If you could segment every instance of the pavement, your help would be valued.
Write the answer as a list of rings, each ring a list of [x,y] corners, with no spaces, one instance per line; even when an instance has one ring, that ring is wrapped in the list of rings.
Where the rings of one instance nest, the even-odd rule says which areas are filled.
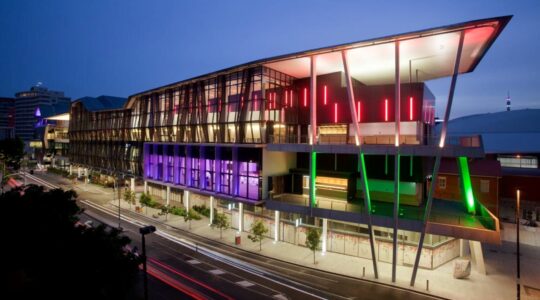
[[[393,287],[410,289],[409,283],[412,271],[411,267],[397,265],[397,283],[391,283],[391,264],[378,262],[379,272],[379,279],[374,279],[371,260],[336,253],[328,252],[323,255],[317,253],[317,264],[313,264],[313,253],[307,248],[283,242],[274,243],[271,239],[263,239],[263,250],[259,252],[258,243],[253,243],[247,239],[248,233],[243,232],[241,245],[234,245],[235,229],[224,230],[222,240],[219,231],[208,226],[208,219],[204,217],[199,221],[192,221],[191,231],[181,217],[173,216],[152,218],[158,211],[147,207],[147,214],[134,213],[134,207],[121,200],[122,213],[140,217],[169,226],[177,236],[182,236],[191,233],[227,247],[255,255],[261,260],[276,259],[286,264],[283,268],[291,268],[290,264],[294,264],[306,272],[310,270],[329,272],[326,276],[341,275],[352,278],[366,280],[374,286],[380,283],[388,287]],[[516,297],[516,284],[515,277],[516,269],[514,248],[516,243],[504,242],[500,245],[483,245],[487,276],[473,270],[469,278],[458,280],[453,278],[453,260],[434,270],[419,269],[415,287],[411,290],[427,295],[431,295],[451,299],[512,299]],[[521,267],[522,299],[540,299],[537,289],[540,289],[540,248],[521,244]],[[118,202],[113,200],[112,190],[95,185],[78,183],[74,188],[83,199],[92,199],[93,202],[118,210]],[[39,174],[39,177],[56,183],[65,188],[72,188],[70,180],[49,174]],[[364,298],[365,294],[347,290],[352,297]],[[337,290],[346,288],[337,286]],[[392,298],[379,295],[385,299]],[[429,291],[427,289],[429,279]]]

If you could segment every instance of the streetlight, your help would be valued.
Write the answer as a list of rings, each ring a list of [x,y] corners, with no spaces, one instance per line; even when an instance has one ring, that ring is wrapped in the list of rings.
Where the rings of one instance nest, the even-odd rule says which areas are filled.
[[[144,299],[147,300],[148,298],[148,288],[147,267],[147,263],[145,244],[145,235],[148,234],[152,233],[156,231],[156,227],[151,225],[143,227],[139,229],[139,231],[142,236],[142,252],[143,260],[144,280]]]
[[[516,224],[516,250],[517,256],[516,254],[517,272],[517,281],[516,279],[517,287],[517,299],[519,300],[520,298],[520,256],[519,227],[520,223],[519,221],[520,199],[520,190],[518,189],[516,193]]]

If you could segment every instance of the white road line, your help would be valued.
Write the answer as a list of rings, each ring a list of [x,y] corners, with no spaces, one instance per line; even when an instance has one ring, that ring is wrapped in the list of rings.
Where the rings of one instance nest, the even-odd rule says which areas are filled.
[[[158,230],[154,233],[160,236],[194,251],[198,250],[199,253],[211,258],[227,264],[235,268],[240,269],[250,274],[258,276],[275,283],[289,288],[296,291],[318,299],[327,299],[320,296],[301,289],[281,281],[268,277],[267,272],[253,265],[222,254],[220,253],[195,244],[182,238],[178,238],[161,230]],[[82,200],[83,203],[103,212],[113,216],[117,216],[117,212],[111,210],[95,204],[86,200]],[[143,227],[129,217],[122,215],[123,220],[139,227]],[[281,278],[285,281],[293,283],[300,286],[307,286],[305,285],[285,278]]]
[[[221,275],[226,273],[225,271],[218,269],[212,269],[214,270],[210,270],[209,272],[215,275]]]
[[[249,287],[254,286],[254,284],[248,281],[244,280],[243,281],[239,281],[235,283],[243,287]]]

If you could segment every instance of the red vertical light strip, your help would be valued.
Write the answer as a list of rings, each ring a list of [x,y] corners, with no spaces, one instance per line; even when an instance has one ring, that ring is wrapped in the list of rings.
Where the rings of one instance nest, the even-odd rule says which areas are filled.
[[[277,103],[276,97],[277,95],[275,91],[273,94],[273,108],[276,109]]]
[[[254,111],[258,110],[258,103],[257,96],[255,93],[254,98],[254,103],[253,108],[254,106]]]
[[[288,105],[288,91],[285,90],[285,107],[289,106]]]
[[[244,104],[244,98],[245,97],[241,96],[241,108],[243,108]]]
[[[338,103],[336,103],[338,102],[334,103],[334,123],[337,123],[338,121]]]
[[[290,100],[291,106],[292,108],[294,104],[293,99],[293,90],[291,90],[290,93]]]
[[[307,88],[304,88],[304,100],[303,98],[304,102],[304,107],[307,107]]]
[[[388,121],[388,99],[385,99],[385,121]]]
[[[357,103],[357,118],[358,122],[361,122],[361,103],[359,100]]]
[[[409,113],[409,117],[412,122],[413,118],[413,97],[410,97],[409,102],[409,108],[410,112]]]
[[[324,105],[327,105],[327,87],[325,84],[324,89]]]

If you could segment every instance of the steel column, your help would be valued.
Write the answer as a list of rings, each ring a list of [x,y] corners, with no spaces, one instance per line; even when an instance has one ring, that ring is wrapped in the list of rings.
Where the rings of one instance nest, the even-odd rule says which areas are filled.
[[[400,106],[401,102],[400,87],[400,52],[399,50],[400,42],[396,40],[395,45],[395,97],[394,101],[395,111],[395,143],[396,151],[394,163],[394,199],[393,216],[394,220],[393,235],[393,246],[392,269],[392,282],[396,282],[396,274],[398,247],[397,246],[398,228],[399,212],[400,192],[399,188],[400,178],[400,152],[399,154],[400,146]]]
[[[423,223],[418,248],[416,255],[411,279],[410,286],[414,286],[415,281],[424,240],[432,206],[433,197],[435,190],[435,186],[437,183],[437,179],[442,153],[443,146],[444,148],[447,129],[447,125],[451,109],[459,68],[465,32],[461,31],[455,62],[448,99],[445,112],[445,116],[443,121],[440,139],[439,146],[436,156],[432,177],[432,181],[431,183],[425,210]]]
[[[354,103],[354,92],[347,59],[347,53],[344,49],[342,52],[342,57],[344,68],[347,86],[348,97],[351,115],[355,130],[355,140],[356,144],[359,148],[358,163],[358,170],[360,174],[364,200],[364,204],[367,214],[367,223],[372,257],[373,267],[375,278],[378,278],[378,271],[375,250],[372,226],[371,209],[371,204],[366,171],[362,147],[359,124]]]

